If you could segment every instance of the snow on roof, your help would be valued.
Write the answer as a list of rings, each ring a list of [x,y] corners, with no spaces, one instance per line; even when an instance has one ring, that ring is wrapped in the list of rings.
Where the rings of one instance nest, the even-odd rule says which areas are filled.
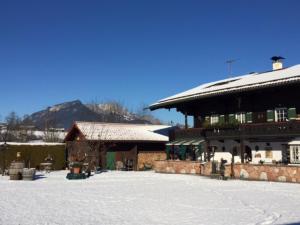
[[[156,133],[160,130],[169,129],[171,126],[161,125],[155,125],[133,124],[110,123],[90,122],[75,122],[75,124],[87,140],[95,140],[118,141],[143,141],[164,142],[168,142],[169,140],[168,136]]]
[[[22,145],[29,146],[27,145],[34,146],[50,146],[61,145],[65,145],[64,143],[44,142],[6,142],[7,145],[20,145],[18,146]],[[0,146],[4,144],[4,142],[0,142]]]
[[[156,109],[174,103],[190,100],[197,98],[202,98],[214,95],[218,95],[222,94],[254,89],[263,88],[271,86],[277,86],[285,83],[298,82],[300,81],[300,65],[296,65],[294,66],[278,70],[261,73],[252,73],[241,76],[231,78],[209,83],[203,84],[197,87],[175,95],[162,99],[156,103],[150,105],[150,109]]]

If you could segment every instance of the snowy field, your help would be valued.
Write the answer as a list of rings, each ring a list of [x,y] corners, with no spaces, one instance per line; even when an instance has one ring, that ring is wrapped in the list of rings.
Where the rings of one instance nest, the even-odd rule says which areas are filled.
[[[9,181],[7,177],[0,177],[0,224],[7,225],[61,224],[76,225],[87,225],[91,224],[100,225],[120,224],[133,225],[163,224],[161,225],[210,224],[296,224],[300,222],[300,185],[296,184],[240,181],[236,180],[228,181],[221,181],[197,176],[181,175],[157,174],[153,172],[109,172],[96,175],[86,180],[70,181],[65,179],[66,171],[51,172],[46,177],[33,181]]]

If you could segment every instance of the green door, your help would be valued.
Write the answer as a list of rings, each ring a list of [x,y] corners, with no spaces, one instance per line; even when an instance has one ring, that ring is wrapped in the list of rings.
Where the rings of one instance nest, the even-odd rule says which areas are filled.
[[[106,155],[106,165],[107,169],[111,170],[115,170],[115,157],[116,153],[114,152],[107,152]]]

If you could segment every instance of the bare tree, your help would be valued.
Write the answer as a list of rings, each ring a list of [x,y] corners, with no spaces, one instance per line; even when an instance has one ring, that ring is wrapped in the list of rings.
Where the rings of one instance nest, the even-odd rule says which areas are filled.
[[[9,141],[18,141],[20,137],[20,131],[19,133],[21,123],[21,119],[20,118],[15,112],[11,112],[5,119],[5,122],[2,124],[1,129],[0,136],[0,140],[5,143]]]
[[[7,142],[10,141],[14,141],[18,140],[19,136],[19,128],[21,121],[21,120],[17,115],[15,112],[11,112],[5,119],[5,123],[1,124],[0,129],[0,141],[4,142],[0,147],[0,148],[2,152],[2,175],[4,175],[6,167],[5,162],[5,152],[7,148]]]
[[[152,124],[161,125],[162,123],[161,121],[153,116],[151,112],[148,108],[148,105],[144,103],[142,103],[137,109],[135,114],[136,114],[139,119],[142,120],[148,121]]]
[[[34,139],[34,131],[35,127],[30,119],[28,115],[24,115],[21,121],[19,128],[19,141],[26,142],[27,142]]]
[[[60,136],[61,130],[57,128],[57,122],[56,117],[54,112],[54,117],[52,112],[52,116],[50,118],[50,107],[48,107],[46,112],[44,130],[44,141],[47,142],[59,142],[61,141]]]

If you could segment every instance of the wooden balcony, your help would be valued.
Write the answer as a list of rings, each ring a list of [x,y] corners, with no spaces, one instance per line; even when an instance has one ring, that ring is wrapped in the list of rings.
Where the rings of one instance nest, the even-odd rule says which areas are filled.
[[[244,138],[242,139],[269,138],[285,138],[289,137],[292,138],[300,136],[300,121],[291,121],[287,122],[262,123],[254,124],[241,124],[235,127],[227,128],[200,128],[182,129],[175,132],[175,139],[186,138],[192,138],[197,137],[204,136],[208,139],[237,139]]]
[[[277,122],[271,123],[251,124],[245,124],[240,126],[240,132],[243,137],[247,138],[251,138],[256,136],[273,137],[293,137],[300,136],[300,121],[290,121],[288,122]]]
[[[176,130],[175,133],[175,139],[192,138],[198,138],[204,135],[203,131],[205,130],[202,128],[190,128],[188,129],[184,129]]]

